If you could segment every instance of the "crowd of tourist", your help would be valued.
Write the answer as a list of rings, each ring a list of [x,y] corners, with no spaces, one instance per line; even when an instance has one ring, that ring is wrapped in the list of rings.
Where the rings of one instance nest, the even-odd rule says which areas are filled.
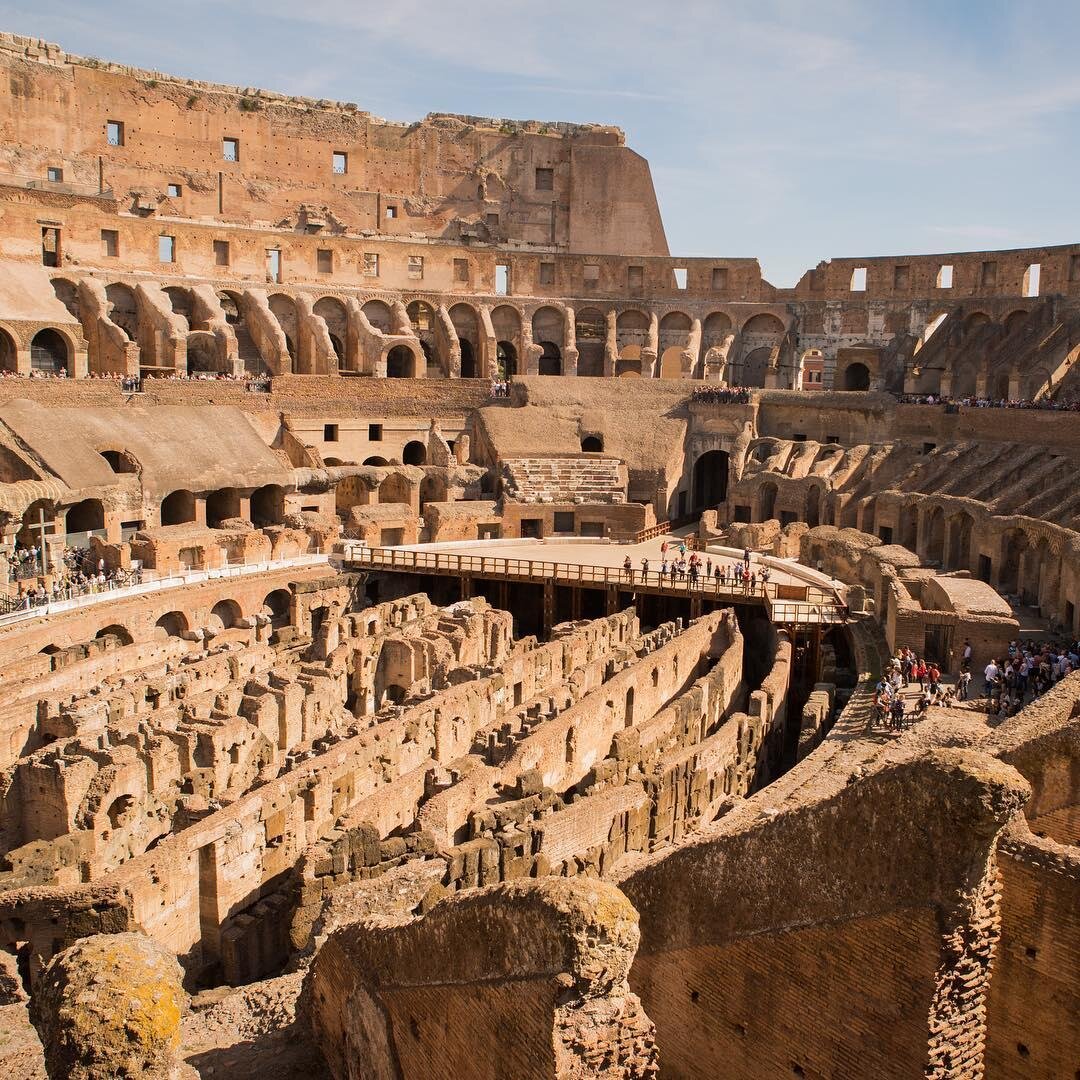
[[[992,659],[983,670],[988,712],[1002,718],[1010,716],[1043,694],[1064,677],[1080,667],[1080,643],[1022,642],[1014,640],[1009,644],[1006,657]]]
[[[898,732],[902,731],[914,721],[922,718],[931,705],[950,707],[961,693],[960,687],[947,687],[942,684],[940,670],[937,664],[915,654],[913,650],[905,647],[900,649],[890,661],[874,689],[871,725]],[[919,685],[919,695],[910,711],[902,692],[914,683]],[[966,698],[966,682],[964,684],[962,700]]]
[[[751,395],[750,389],[744,387],[715,385],[711,384],[693,388],[691,395],[691,401],[709,404],[745,404],[749,403]]]
[[[46,575],[39,548],[35,545],[28,548],[19,548],[8,554],[9,579],[18,583],[15,593],[9,597],[8,610],[29,609],[81,596],[141,583],[141,568],[126,570],[106,568],[104,560],[100,558],[95,562],[87,549],[66,549],[61,567],[49,569],[50,581],[38,580],[28,586],[23,584],[26,580],[42,578]]]
[[[661,546],[661,561],[658,569],[652,568],[648,557],[642,557],[639,569],[635,569],[629,554],[623,561],[623,577],[631,583],[666,585],[686,585],[691,589],[702,588],[711,583],[714,588],[742,592],[752,595],[760,591],[763,595],[771,575],[769,567],[764,565],[759,570],[752,565],[752,553],[746,548],[742,560],[729,564],[709,555],[703,559],[698,552],[688,552],[685,543],[670,547],[666,540]]]
[[[137,393],[142,391],[146,380],[163,380],[173,382],[220,382],[243,383],[248,391],[268,393],[271,389],[271,378],[269,374],[257,375],[222,372],[201,372],[181,373],[171,372],[151,373],[145,376],[114,373],[90,372],[85,376],[86,380],[117,382],[124,393]],[[33,369],[28,375],[8,370],[0,370],[0,379],[67,379],[69,374],[65,370],[51,371]]]
[[[1080,402],[1062,402],[1046,399],[1034,400],[1030,399],[980,398],[972,396],[957,398],[946,397],[939,395],[918,395],[904,394],[898,399],[901,404],[927,405],[960,408],[995,408],[1052,411],[1080,411]]]
[[[510,396],[510,389],[511,385],[508,381],[500,380],[492,380],[491,387],[491,397],[498,399],[508,399]]]

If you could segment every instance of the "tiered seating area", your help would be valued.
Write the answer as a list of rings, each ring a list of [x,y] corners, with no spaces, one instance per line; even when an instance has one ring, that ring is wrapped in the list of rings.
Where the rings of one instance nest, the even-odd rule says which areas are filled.
[[[579,456],[552,456],[505,459],[502,480],[504,497],[516,502],[625,504],[627,483],[624,467],[619,459],[583,455]]]

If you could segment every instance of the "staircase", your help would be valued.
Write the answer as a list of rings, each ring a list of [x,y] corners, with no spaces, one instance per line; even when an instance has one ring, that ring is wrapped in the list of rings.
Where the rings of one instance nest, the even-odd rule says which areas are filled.
[[[619,459],[583,456],[536,457],[507,459],[502,462],[502,486],[504,497],[511,502],[544,503],[622,504],[626,502],[627,477],[625,467]]]

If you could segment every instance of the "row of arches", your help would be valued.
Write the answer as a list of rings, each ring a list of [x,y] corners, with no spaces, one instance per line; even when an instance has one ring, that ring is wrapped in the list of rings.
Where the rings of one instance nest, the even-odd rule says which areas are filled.
[[[47,375],[73,375],[74,344],[66,334],[55,328],[47,327],[38,331],[30,340],[30,366],[32,372]],[[14,335],[0,326],[0,371],[15,373],[18,369],[18,348]]]

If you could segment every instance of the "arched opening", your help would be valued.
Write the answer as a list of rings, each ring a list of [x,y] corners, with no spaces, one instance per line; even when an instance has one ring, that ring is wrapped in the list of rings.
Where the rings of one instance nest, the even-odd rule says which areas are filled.
[[[768,482],[761,486],[759,494],[760,502],[760,521],[767,521],[772,520],[775,516],[775,505],[778,489],[776,483]]]
[[[970,514],[962,512],[951,518],[950,527],[948,560],[947,565],[949,569],[969,569],[971,564],[971,544],[974,521]]]
[[[114,800],[108,808],[107,815],[111,828],[115,830],[131,824],[137,816],[137,804],[135,798],[129,794],[125,794]]]
[[[17,348],[13,337],[5,330],[0,327],[0,370],[13,373],[18,371],[17,354]]]
[[[732,319],[724,312],[712,312],[704,321],[702,328],[702,343],[704,349],[721,346],[725,340],[732,332]]]
[[[227,599],[215,604],[211,610],[208,627],[213,630],[227,630],[235,627],[242,617],[240,606],[235,600]]]
[[[235,328],[242,323],[240,298],[238,294],[223,290],[217,293],[217,297],[227,324]]]
[[[815,485],[810,487],[807,493],[805,520],[807,525],[811,528],[817,527],[821,522],[822,489]]]
[[[240,495],[238,490],[234,488],[216,490],[209,494],[206,501],[206,509],[207,525],[211,528],[218,528],[224,520],[240,518]]]
[[[322,319],[327,328],[328,334],[334,353],[334,367],[339,370],[346,368],[346,343],[348,336],[348,319],[345,305],[335,297],[323,297],[314,304],[312,310],[314,316]]]
[[[577,371],[579,376],[594,377],[602,377],[604,373],[606,328],[606,320],[604,314],[596,308],[586,308],[575,315],[575,343],[579,353]]]
[[[742,332],[743,336],[750,335],[772,335],[776,336],[784,334],[784,325],[778,317],[769,313],[762,313],[752,317],[744,324]]]
[[[561,353],[557,345],[549,341],[540,342],[543,351],[539,360],[539,375],[562,375]]]
[[[744,356],[733,372],[733,378],[728,379],[728,384],[749,388],[764,388],[772,347],[759,347]]]
[[[107,638],[114,638],[117,644],[123,646],[131,645],[133,642],[133,638],[130,632],[124,626],[117,624],[112,624],[99,630],[95,635],[95,640],[103,640]]]
[[[288,354],[295,368],[296,357],[296,343],[298,339],[298,320],[295,303],[292,298],[285,294],[274,294],[267,299],[269,307],[285,336]]]
[[[944,513],[941,507],[935,507],[931,510],[926,527],[926,555],[927,561],[942,564],[944,556],[944,540],[945,526]]]
[[[603,441],[601,437],[594,435],[583,437],[580,444],[582,452],[597,453],[603,451]]]
[[[171,611],[161,616],[155,623],[156,637],[160,638],[172,637],[179,638],[188,632],[188,622],[186,617],[181,611]]]
[[[974,364],[968,364],[957,369],[954,374],[951,386],[951,396],[955,398],[967,398],[975,396],[977,381],[977,373]]]
[[[265,597],[262,607],[262,613],[270,618],[272,628],[277,629],[290,624],[292,595],[289,589],[278,589],[271,592]]]
[[[477,378],[476,361],[472,343],[466,339],[460,339],[459,343],[461,358],[461,378],[466,379]]]
[[[402,344],[391,349],[387,357],[387,378],[415,378],[415,356],[412,350]]]
[[[498,378],[502,380],[508,380],[517,374],[517,351],[512,343],[500,340],[497,344],[497,356]]]
[[[692,374],[692,370],[684,370],[684,353],[688,347],[691,322],[689,316],[681,312],[669,312],[659,321],[658,336],[658,348],[661,358],[660,377],[664,379],[678,379]]]
[[[899,518],[899,535],[898,540],[900,545],[913,552],[917,550],[918,516],[918,510],[917,503],[912,502],[901,507]]]
[[[635,356],[640,358],[641,350],[648,346],[649,340],[650,317],[640,310],[631,309],[618,313],[616,321],[616,345],[620,356],[629,358]],[[637,349],[634,353],[628,352],[630,348]]]
[[[634,722],[635,688],[631,686],[626,690],[624,708],[624,727],[632,727]]]
[[[137,473],[137,465],[130,455],[123,451],[113,450],[101,450],[100,454],[109,465],[113,472],[119,474]]]
[[[384,466],[388,465],[388,461],[384,458],[380,456],[374,456],[364,459],[362,465],[366,466]]]
[[[110,321],[122,330],[129,340],[138,341],[138,308],[136,295],[130,287],[121,283],[114,283],[106,286],[107,316]]]
[[[633,350],[639,355],[631,357],[625,355],[616,360],[615,373],[617,377],[641,378],[642,372],[642,362],[640,358],[640,349],[636,346],[628,346],[624,353]]]
[[[683,348],[672,346],[665,350],[661,356],[660,379],[681,379],[683,375]]]
[[[57,374],[68,371],[69,352],[67,340],[56,329],[46,328],[36,333],[31,343],[31,370],[47,374]]]
[[[1015,595],[1019,593],[1019,576],[1021,561],[1030,544],[1026,533],[1019,529],[1012,529],[1003,534],[1001,544],[1001,561],[998,582],[999,592],[1008,595]]]
[[[167,495],[161,504],[160,513],[160,519],[161,525],[166,526],[192,522],[196,520],[196,506],[194,493],[187,490],[178,490]]]
[[[380,300],[369,300],[362,306],[362,311],[371,326],[385,334],[391,334],[393,325],[391,310],[387,304]]]
[[[66,533],[70,536],[76,534],[86,534],[104,529],[104,510],[101,501],[93,499],[88,499],[75,504],[66,511]]]
[[[407,312],[414,335],[419,339],[426,362],[428,377],[440,377],[447,374],[446,366],[436,354],[435,328],[436,314],[431,305],[421,301],[414,301],[407,306]]]
[[[188,335],[187,342],[187,365],[189,373],[212,372],[220,370],[217,341],[213,335],[207,332],[198,331]]]
[[[426,446],[420,440],[411,440],[405,446],[403,450],[402,460],[405,465],[425,465],[427,453]]]
[[[22,525],[16,537],[17,547],[28,549],[35,547],[41,548],[42,542],[42,524],[46,535],[51,535],[54,530],[56,510],[55,506],[47,500],[36,500],[28,506],[22,517]]]
[[[266,485],[255,490],[251,497],[251,519],[256,526],[263,527],[282,523],[284,517],[284,489],[278,485]]]
[[[693,508],[695,512],[721,505],[726,501],[729,470],[729,453],[723,450],[710,450],[701,455],[694,463],[692,478]]]
[[[61,278],[54,278],[51,283],[56,296],[75,319],[81,321],[80,314],[80,304],[77,286],[72,281]]]
[[[1020,328],[1026,322],[1029,313],[1023,309],[1017,309],[1007,315],[1004,321],[1004,326],[1006,335],[1010,335]]]
[[[868,391],[870,386],[870,373],[868,367],[860,362],[855,362],[848,365],[844,372],[844,390],[849,391]]]
[[[183,319],[186,327],[190,328],[192,320],[193,300],[191,292],[187,289],[177,286],[165,286],[162,290],[169,299],[173,314]]]
[[[378,490],[378,503],[383,504],[409,504],[411,492],[410,484],[407,478],[399,472],[395,472],[386,477],[380,484]]]

